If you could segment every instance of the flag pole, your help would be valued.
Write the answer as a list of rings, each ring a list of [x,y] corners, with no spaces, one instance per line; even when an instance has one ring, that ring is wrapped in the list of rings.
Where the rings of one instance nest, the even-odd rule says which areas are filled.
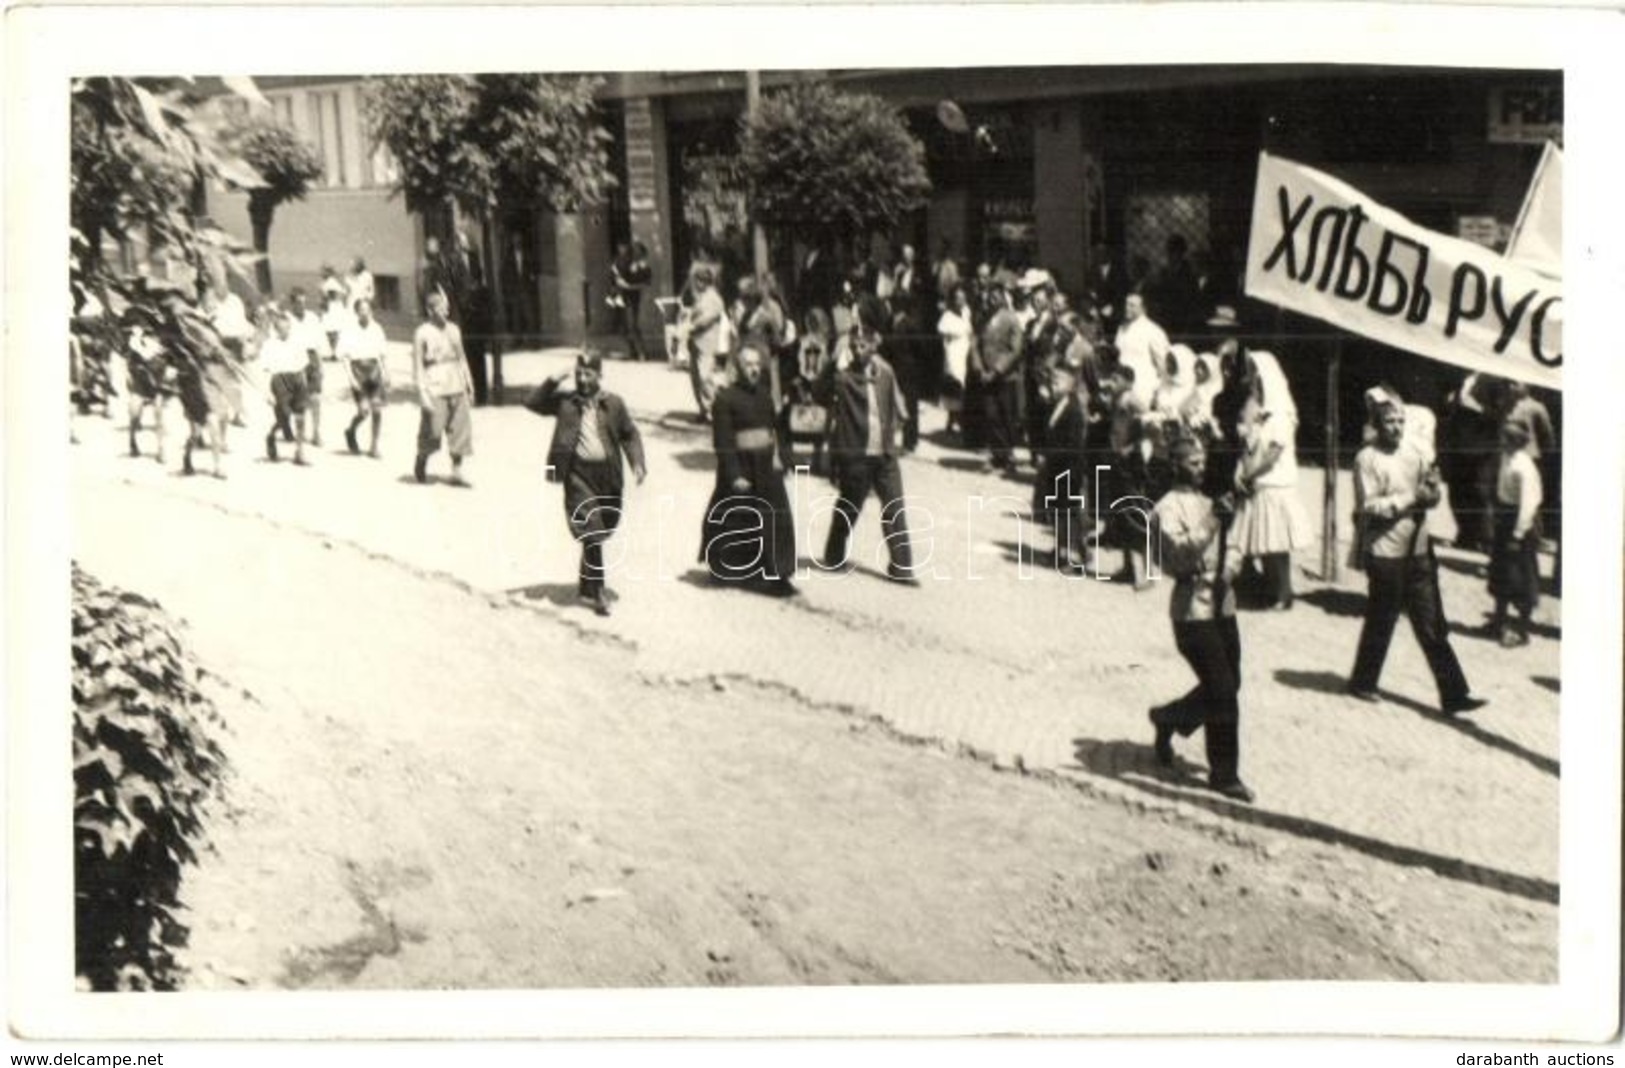
[[[1336,582],[1340,579],[1340,564],[1338,548],[1337,485],[1339,470],[1340,407],[1339,400],[1340,367],[1344,340],[1339,336],[1334,339],[1327,371],[1326,432],[1323,496],[1323,518],[1321,576],[1323,581]]]

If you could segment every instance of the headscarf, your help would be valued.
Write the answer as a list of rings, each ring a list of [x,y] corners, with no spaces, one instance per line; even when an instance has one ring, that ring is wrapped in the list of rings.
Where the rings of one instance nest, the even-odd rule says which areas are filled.
[[[1178,417],[1195,388],[1194,371],[1197,360],[1196,353],[1184,344],[1174,344],[1170,348],[1163,367],[1159,368],[1161,380],[1153,402],[1154,409],[1168,416]]]
[[[1225,387],[1219,358],[1212,353],[1201,353],[1196,355],[1196,368],[1205,370],[1207,376],[1206,381],[1195,380],[1199,377],[1193,373],[1194,387],[1180,410],[1181,418],[1192,428],[1206,426],[1214,420],[1214,402]]]
[[[1261,414],[1280,416],[1289,419],[1295,426],[1298,421],[1298,413],[1287,380],[1274,354],[1261,350],[1249,350],[1248,355],[1255,370],[1261,394],[1259,406]]]

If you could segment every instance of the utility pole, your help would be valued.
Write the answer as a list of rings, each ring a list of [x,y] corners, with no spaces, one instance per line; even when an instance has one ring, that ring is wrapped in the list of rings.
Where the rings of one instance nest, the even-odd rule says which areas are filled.
[[[753,218],[752,225],[754,270],[758,277],[765,277],[769,271],[769,253],[765,231],[759,222]],[[755,120],[759,113],[761,100],[760,72],[748,69],[745,73],[747,113],[748,119]]]

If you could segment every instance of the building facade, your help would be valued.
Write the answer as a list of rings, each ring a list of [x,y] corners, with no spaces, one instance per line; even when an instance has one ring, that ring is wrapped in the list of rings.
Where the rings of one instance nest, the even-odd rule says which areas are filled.
[[[1513,222],[1546,138],[1561,139],[1561,73],[1317,66],[1173,66],[766,72],[764,90],[798,79],[823,79],[881,96],[900,108],[927,151],[931,201],[893,235],[875,235],[875,246],[909,240],[928,258],[944,247],[968,263],[1042,264],[1068,289],[1080,285],[1092,260],[1106,255],[1131,278],[1156,271],[1176,233],[1202,269],[1235,290],[1244,261],[1257,153],[1264,150],[1323,168],[1426,227],[1494,244]],[[746,101],[742,73],[608,74],[600,94],[618,183],[608,203],[569,217],[520,206],[504,217],[490,262],[502,284],[514,342],[575,342],[611,331],[607,276],[616,245],[637,240],[650,250],[656,295],[675,293],[691,256],[704,245],[734,278],[750,268],[749,233],[742,194],[726,179]],[[271,105],[322,153],[327,174],[306,200],[278,208],[269,244],[276,290],[314,283],[324,263],[342,269],[361,254],[379,281],[380,318],[392,329],[403,329],[417,312],[422,230],[391,190],[395,164],[367,135],[356,77],[260,78]],[[247,237],[246,197],[225,192],[209,205],[217,222]],[[972,132],[956,135],[936,118],[944,99],[960,106]],[[775,270],[791,285],[799,249],[774,248]],[[644,330],[659,333],[658,311],[646,300]]]

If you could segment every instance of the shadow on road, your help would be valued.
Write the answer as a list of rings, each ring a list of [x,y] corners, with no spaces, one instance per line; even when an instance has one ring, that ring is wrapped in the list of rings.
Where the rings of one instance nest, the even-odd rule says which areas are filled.
[[[1494,643],[1499,640],[1487,634],[1480,628],[1453,621],[1449,626],[1450,634],[1472,640]],[[1555,641],[1561,641],[1561,627],[1548,624],[1532,622],[1526,627],[1531,637]]]
[[[1273,674],[1278,683],[1289,688],[1340,696],[1347,693],[1347,678],[1336,673],[1327,671],[1306,671],[1290,669],[1280,669]]]
[[[672,453],[671,457],[683,470],[696,471],[714,471],[716,466],[716,459],[715,452],[710,449],[691,449]]]
[[[1560,770],[1559,761],[1528,749],[1461,716],[1447,716],[1435,708],[1408,697],[1381,689],[1380,694],[1386,703],[1409,710],[1430,721],[1457,731],[1478,742],[1524,761],[1544,773],[1558,777]],[[1347,680],[1335,673],[1281,669],[1274,673],[1275,680],[1285,687],[1332,695],[1346,694]],[[1350,699],[1351,706],[1358,707],[1358,703]]]
[[[970,456],[945,456],[937,459],[937,465],[947,469],[975,473],[981,473],[987,469],[987,465],[980,457]]]
[[[509,596],[519,596],[532,601],[542,601],[559,606],[570,606],[580,603],[580,595],[576,583],[546,583],[514,588],[504,591]]]
[[[456,489],[472,489],[472,482],[453,483],[449,476],[429,472],[426,476],[425,482],[419,483],[412,472],[408,472],[397,477],[396,481],[401,484],[408,485],[442,485]]]
[[[1158,769],[1149,745],[1081,738],[1072,740],[1077,763],[1063,769],[1109,778],[1161,800],[1182,802],[1243,823],[1346,848],[1395,864],[1428,869],[1440,876],[1555,905],[1560,901],[1558,884],[1375,838],[1307,818],[1273,812],[1254,805],[1244,805],[1191,787],[1197,784],[1176,765],[1167,781],[1156,777]]]
[[[1319,609],[1332,616],[1362,618],[1364,614],[1367,601],[1366,595],[1355,591],[1329,587],[1325,587],[1298,594],[1296,599]]]
[[[1532,676],[1531,681],[1537,685],[1553,693],[1561,693],[1560,682],[1558,678],[1547,676]]]

